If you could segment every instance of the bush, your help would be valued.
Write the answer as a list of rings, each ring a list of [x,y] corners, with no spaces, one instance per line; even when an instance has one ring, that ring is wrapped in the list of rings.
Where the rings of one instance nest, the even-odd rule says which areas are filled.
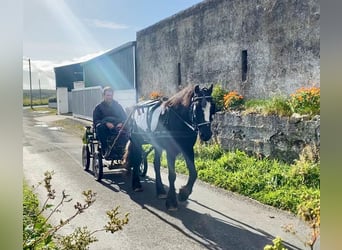
[[[291,94],[289,98],[281,96],[276,96],[268,100],[249,99],[245,101],[244,97],[236,91],[226,91],[219,85],[215,85],[213,91],[212,95],[218,111],[223,110],[229,111],[234,110],[244,110],[245,113],[259,113],[264,115],[268,115],[291,116],[294,112],[303,115],[308,115],[312,116],[320,114],[320,89],[316,87],[306,88],[302,88],[298,90],[293,94]]]
[[[48,171],[44,173],[45,177],[43,182],[40,182],[38,186],[43,184],[47,192],[47,198],[43,203],[42,208],[39,208],[39,203],[36,195],[25,183],[23,187],[23,250],[47,249],[78,250],[89,249],[89,245],[98,240],[93,234],[103,231],[114,233],[119,230],[122,230],[124,225],[128,224],[128,213],[126,213],[124,217],[119,218],[118,206],[115,208],[106,212],[109,219],[103,228],[92,231],[92,232],[85,227],[81,228],[77,227],[72,234],[64,236],[58,235],[57,233],[61,228],[70,223],[74,218],[82,213],[94,203],[96,194],[90,190],[84,191],[82,193],[85,199],[83,204],[77,201],[74,206],[75,212],[70,217],[60,220],[59,224],[54,226],[50,225],[48,222],[52,215],[60,211],[61,208],[67,203],[71,202],[73,200],[63,191],[59,202],[55,205],[48,203],[57,198],[56,193],[51,184],[52,176],[55,173]],[[46,218],[42,216],[43,212],[47,214]]]
[[[300,114],[303,114],[316,115],[320,114],[320,88],[314,87],[310,87],[312,88],[301,88],[297,90],[294,94],[291,94],[291,97],[289,101],[289,105],[291,108],[292,112]]]
[[[56,97],[52,97],[48,99],[48,102],[51,103],[56,103],[57,102],[57,98]]]
[[[223,87],[219,85],[215,85],[213,89],[212,94],[213,100],[216,106],[216,111],[219,111],[223,109],[224,105],[224,97],[226,93],[227,95],[227,91],[222,88]]]
[[[242,95],[241,95],[236,91],[232,91],[225,94],[223,99],[224,103],[223,104],[225,109],[228,110],[234,110],[241,109],[241,108],[244,103],[244,99]]]

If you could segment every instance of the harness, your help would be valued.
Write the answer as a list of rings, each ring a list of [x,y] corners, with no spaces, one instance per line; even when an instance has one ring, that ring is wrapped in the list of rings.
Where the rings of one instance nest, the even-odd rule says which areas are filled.
[[[117,136],[110,147],[110,151],[113,148],[117,140],[123,131],[124,128],[126,127],[128,122],[133,120],[136,124],[136,121],[132,117],[136,111],[138,115],[145,114],[146,124],[147,126],[146,131],[139,131],[137,124],[132,125],[138,130],[136,132],[132,127],[132,133],[140,134],[143,136],[149,133],[154,133],[155,136],[161,137],[168,136],[168,133],[163,131],[152,131],[151,123],[153,115],[157,108],[161,106],[163,100],[149,100],[142,103],[136,104],[131,111],[119,132]],[[175,116],[189,128],[194,132],[197,132],[201,126],[204,126],[210,124],[210,121],[206,121],[201,123],[196,123],[195,114],[193,111],[195,104],[195,102],[199,100],[203,101],[212,97],[203,95],[199,96],[192,97],[191,102],[189,109],[189,117],[190,123],[181,117],[174,109],[170,108],[167,112],[162,114],[163,116],[163,124],[165,125],[169,123],[169,114],[168,112],[172,112]],[[184,133],[180,133],[179,136],[184,137]],[[178,132],[173,132],[174,134]]]

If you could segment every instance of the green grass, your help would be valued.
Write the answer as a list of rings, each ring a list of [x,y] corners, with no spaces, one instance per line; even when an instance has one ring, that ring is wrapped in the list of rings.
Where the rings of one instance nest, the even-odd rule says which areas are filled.
[[[72,133],[81,138],[83,137],[85,130],[85,125],[77,120],[66,118],[67,119],[58,120],[51,123],[51,125],[58,127],[62,127],[68,131],[72,132]]]
[[[53,108],[45,107],[33,107],[33,109],[30,109],[30,111],[35,112],[44,112],[45,114],[56,115],[57,110]]]
[[[290,106],[289,106],[286,98],[282,97],[273,97],[275,98],[264,100],[258,99],[254,99],[246,101],[244,105],[245,109],[244,112],[245,114],[252,113],[259,113],[263,115],[272,115],[287,116],[291,116],[293,112],[291,110]]]
[[[32,106],[43,105],[48,105],[48,99],[50,98],[46,98],[42,99],[33,99],[32,102]],[[31,104],[31,102],[30,97],[25,97],[23,100],[23,106],[30,106]]]
[[[37,89],[33,89],[32,92],[32,104],[33,106],[40,105],[47,105],[48,103],[49,98],[56,97],[56,90],[48,89],[43,89],[39,90]],[[31,94],[30,90],[23,90],[23,106],[30,106],[31,104]]]
[[[234,152],[226,152],[217,144],[204,146],[197,143],[195,146],[195,162],[198,173],[198,178],[203,181],[224,189],[252,198],[262,203],[297,214],[299,205],[306,201],[306,197],[312,197],[309,199],[320,200],[320,163],[315,163],[302,160],[298,160],[295,164],[289,165],[275,160],[263,159],[258,159],[243,152],[238,150]],[[189,174],[183,157],[178,156],[176,162],[176,172],[184,174]],[[161,163],[165,168],[167,165],[165,154],[163,152]],[[148,158],[149,162],[153,162],[153,151]]]

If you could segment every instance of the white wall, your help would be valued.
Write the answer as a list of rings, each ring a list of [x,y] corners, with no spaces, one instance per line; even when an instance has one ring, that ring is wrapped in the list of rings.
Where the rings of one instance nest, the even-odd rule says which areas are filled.
[[[67,88],[63,87],[59,87],[61,88],[57,88],[57,113],[60,114],[65,114],[69,112],[68,105],[68,92]]]

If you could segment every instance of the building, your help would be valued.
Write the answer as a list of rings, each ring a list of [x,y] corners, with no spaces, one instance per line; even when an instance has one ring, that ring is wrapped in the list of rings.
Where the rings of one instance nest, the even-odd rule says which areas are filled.
[[[83,69],[80,63],[74,63],[76,64],[64,65],[59,67],[55,67],[54,70],[56,83],[57,101],[57,110],[58,114],[63,114],[67,113],[72,112],[72,100],[71,91],[74,87],[75,84],[83,82]]]
[[[117,90],[136,89],[135,68],[135,47],[136,43],[133,41],[113,49],[101,55],[82,63],[82,65],[84,72],[84,79],[85,87],[100,86],[110,86]]]
[[[64,87],[70,92],[74,87],[74,83],[77,82],[83,81],[83,68],[81,64],[80,63],[76,63],[74,64],[68,65],[64,65],[59,67],[55,67],[54,69],[56,84],[56,89]]]
[[[151,90],[159,91],[166,95],[171,95],[187,84],[200,84],[219,83],[227,90],[236,90],[247,99],[254,98],[267,98],[279,95],[289,95],[299,88],[320,84],[320,6],[318,0],[291,0],[287,1],[279,0],[270,1],[266,0],[249,1],[245,0],[206,0],[138,32],[136,37],[137,55],[137,83],[139,87],[139,96],[148,96]]]

